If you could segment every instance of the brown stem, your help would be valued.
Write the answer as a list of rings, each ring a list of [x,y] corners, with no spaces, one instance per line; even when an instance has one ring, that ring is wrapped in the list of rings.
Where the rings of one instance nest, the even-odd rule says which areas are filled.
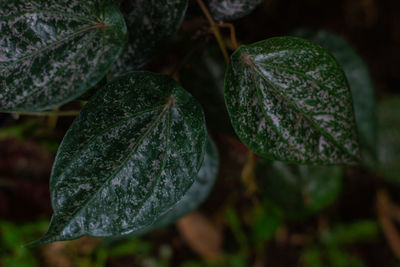
[[[52,111],[34,112],[14,112],[11,114],[16,115],[37,116],[56,116],[60,117],[65,116],[63,117],[70,116],[75,116],[79,114],[79,111],[77,110],[72,110],[68,111]]]
[[[221,27],[229,28],[230,32],[231,40],[234,50],[237,50],[239,47],[239,45],[237,41],[236,35],[236,31],[234,25],[232,23],[228,23],[220,21],[218,25]]]
[[[391,203],[386,191],[380,189],[377,194],[376,207],[377,207],[378,219],[381,225],[382,229],[392,251],[398,259],[400,257],[400,236],[392,220],[391,221],[390,210]]]
[[[215,21],[213,19],[211,15],[206,6],[202,0],[197,0],[197,2],[208,21],[211,27],[211,30],[215,37],[218,43],[220,49],[223,55],[224,59],[227,64],[229,63],[229,58],[225,43],[224,42],[221,35],[219,28]]]

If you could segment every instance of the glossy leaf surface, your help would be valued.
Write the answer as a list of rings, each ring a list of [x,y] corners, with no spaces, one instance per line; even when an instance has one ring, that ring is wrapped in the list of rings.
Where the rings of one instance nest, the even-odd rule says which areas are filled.
[[[374,160],[376,156],[377,135],[376,130],[376,112],[374,92],[373,86],[368,69],[363,60],[359,57],[346,40],[335,34],[324,31],[320,31],[316,32],[308,30],[299,30],[294,33],[295,35],[312,41],[326,49],[336,58],[343,68],[350,86],[350,90],[352,94],[355,115],[362,155],[364,160]]]
[[[237,19],[242,17],[248,14],[264,0],[208,0],[208,3],[210,11],[215,20],[220,21],[229,21]]]
[[[262,156],[276,160],[300,163],[323,164],[352,163],[359,161],[359,149],[353,111],[351,95],[344,73],[337,61],[324,49],[308,41],[299,38],[289,37],[281,37],[270,39],[246,46],[242,46],[232,55],[225,79],[225,99],[234,129],[241,140],[252,150]]]
[[[378,106],[379,122],[378,132],[379,136],[378,157],[379,162],[376,167],[379,172],[389,181],[400,185],[400,112],[400,98],[398,97],[393,98],[382,101]]]
[[[140,231],[132,233],[133,235],[138,236],[165,226],[176,221],[180,218],[194,210],[207,198],[215,182],[218,172],[218,167],[219,163],[217,150],[212,140],[208,137],[203,163],[200,169],[196,180],[188,191],[186,192],[184,196],[173,208],[157,219],[155,223]]]
[[[257,178],[264,197],[278,206],[283,210],[286,217],[293,220],[302,220],[324,208],[336,199],[340,191],[342,182],[343,168],[336,166],[311,166],[291,164],[280,162],[273,162],[261,161],[256,168]]]
[[[121,56],[113,67],[111,71],[115,76],[129,71],[138,69],[150,61],[155,54],[160,50],[167,40],[175,34],[182,22],[186,12],[188,0],[122,0],[120,4],[120,9],[124,16],[128,28],[129,38],[128,45],[123,51]]]
[[[204,116],[199,104],[173,80],[169,76],[144,72],[134,72],[117,78],[95,94],[85,106],[68,131],[61,145],[53,168],[50,185],[52,205],[54,212],[48,232],[37,244],[77,238],[83,235],[103,237],[127,234],[152,224],[157,218],[166,212],[178,202],[192,185],[203,161],[206,139]]]
[[[101,80],[112,64],[118,57],[127,40],[126,26],[122,16],[117,7],[107,1],[55,0],[50,1],[38,0],[6,0],[0,2],[0,111],[30,111],[47,109],[61,105],[77,97]]]

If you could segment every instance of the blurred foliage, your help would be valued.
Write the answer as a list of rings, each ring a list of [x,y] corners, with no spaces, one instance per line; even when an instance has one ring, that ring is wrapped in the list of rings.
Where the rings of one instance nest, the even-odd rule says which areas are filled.
[[[302,261],[305,267],[362,267],[367,266],[362,259],[352,254],[348,246],[359,243],[372,242],[378,240],[380,233],[379,226],[376,221],[370,221],[366,220],[347,224],[340,224],[335,226],[331,229],[324,230],[319,241],[304,250],[302,254]]]
[[[19,121],[19,122],[6,127],[1,128],[0,135],[0,140],[10,138],[15,138],[21,141],[31,140],[34,141],[53,154],[56,154],[59,145],[59,141],[54,135],[53,129],[48,127],[46,124],[39,120],[44,118],[39,118],[35,120],[34,119],[23,121]]]
[[[0,263],[7,267],[31,267],[40,266],[39,262],[36,256],[33,251],[29,249],[22,246],[22,244],[26,244],[30,240],[32,240],[32,238],[36,238],[46,231],[48,222],[45,220],[18,225],[11,222],[2,220],[0,223]]]
[[[379,104],[378,108],[379,122],[378,133],[379,137],[378,156],[379,163],[373,167],[380,173],[390,182],[400,185],[400,114],[400,98],[398,97],[386,99]]]
[[[272,162],[265,160],[260,160],[256,168],[257,178],[259,186],[265,197],[282,209],[284,214],[288,219],[296,221],[302,221],[306,219],[311,215],[323,209],[335,200],[340,191],[342,183],[342,167],[334,166],[311,166],[291,164],[282,162]]]

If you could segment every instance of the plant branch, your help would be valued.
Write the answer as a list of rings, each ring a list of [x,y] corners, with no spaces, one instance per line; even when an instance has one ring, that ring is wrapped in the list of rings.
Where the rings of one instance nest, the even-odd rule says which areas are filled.
[[[377,197],[376,204],[378,219],[381,225],[384,234],[387,240],[392,251],[398,259],[400,256],[400,236],[391,218],[391,202],[388,195],[386,191],[380,189],[377,193]]]
[[[247,162],[245,164],[242,170],[241,176],[242,180],[242,181],[245,185],[247,189],[247,193],[250,195],[256,192],[257,190],[256,178],[255,173],[255,166],[257,159],[256,155],[250,150],[248,150]]]
[[[211,30],[215,37],[218,43],[220,49],[223,55],[224,59],[227,64],[229,63],[229,56],[227,51],[226,46],[222,38],[218,25],[213,19],[211,15],[206,6],[202,0],[197,0],[197,2],[208,21],[211,27]]]
[[[17,115],[36,116],[53,116],[62,117],[75,116],[79,114],[79,111],[77,110],[70,110],[68,111],[52,111],[34,112],[13,112],[10,114]]]
[[[228,23],[220,21],[218,25],[221,27],[229,28],[230,32],[231,40],[234,50],[237,50],[239,46],[238,42],[237,41],[236,34],[236,30],[233,24],[232,23]]]

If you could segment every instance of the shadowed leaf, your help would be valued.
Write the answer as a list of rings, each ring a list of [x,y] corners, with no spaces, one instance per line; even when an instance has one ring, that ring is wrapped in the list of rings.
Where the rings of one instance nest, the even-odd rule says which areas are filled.
[[[114,75],[119,75],[126,72],[138,69],[150,61],[154,55],[158,53],[162,48],[166,41],[174,35],[180,26],[185,15],[188,3],[188,0],[176,0],[172,1],[166,0],[122,0],[120,4],[120,8],[126,21],[128,29],[129,37],[128,45],[123,51],[121,56],[111,70]]]
[[[211,13],[215,20],[220,21],[229,21],[233,20],[238,19],[250,13],[256,7],[264,1],[262,0],[208,0],[208,5]]]

